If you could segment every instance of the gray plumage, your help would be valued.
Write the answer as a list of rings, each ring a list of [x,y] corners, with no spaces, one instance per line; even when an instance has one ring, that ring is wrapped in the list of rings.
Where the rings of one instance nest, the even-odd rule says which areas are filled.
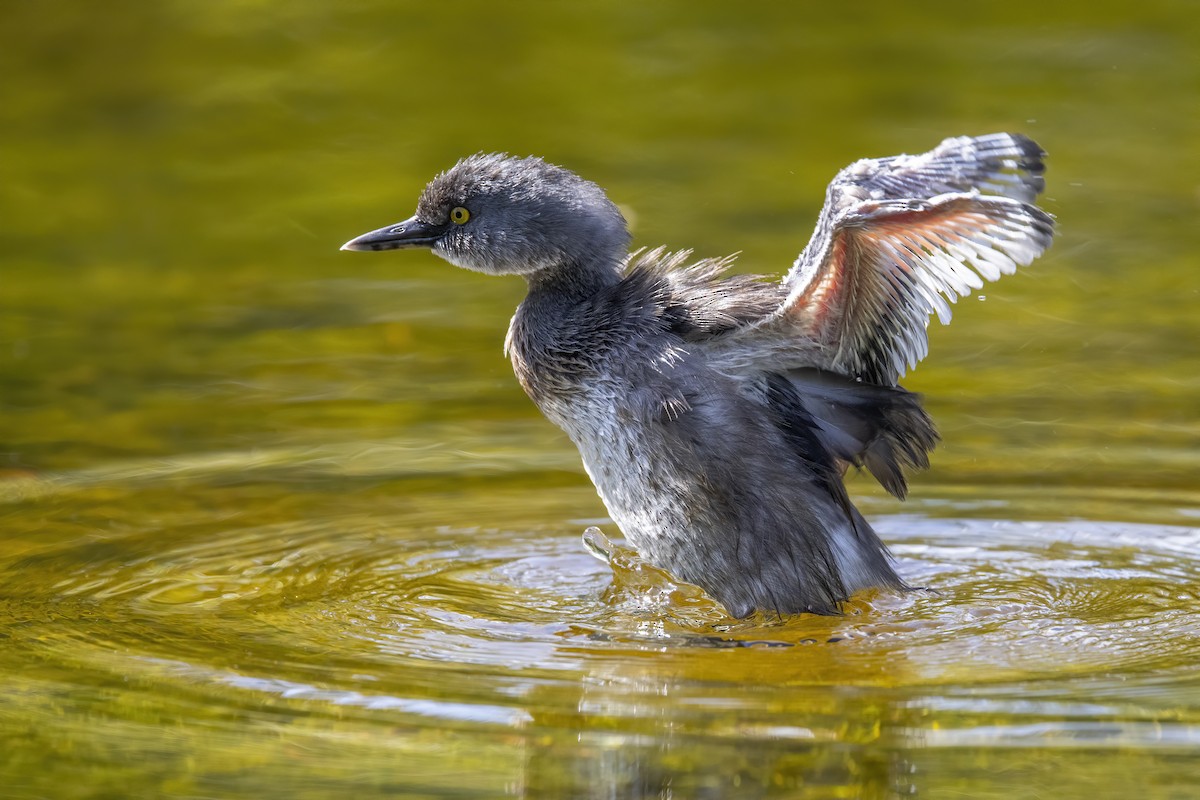
[[[938,436],[918,397],[896,384],[926,353],[929,316],[949,321],[948,303],[1034,259],[1052,242],[1053,220],[1031,203],[1043,188],[1041,148],[1021,135],[948,139],[928,154],[859,161],[839,173],[830,185],[816,231],[781,284],[726,272],[733,258],[690,260],[690,252],[627,251],[629,237],[623,216],[597,185],[539,159],[480,154],[464,159],[427,185],[412,219],[356,237],[342,249],[379,250],[422,246],[458,266],[490,274],[521,274],[530,290],[513,317],[505,344],[519,382],[538,407],[574,441],[603,501],[629,541],[647,558],[713,594],[735,617],[763,611],[834,613],[853,592],[870,587],[904,588],[884,546],[850,501],[842,479],[849,465],[869,470],[897,498],[906,495],[905,469],[925,467]]]

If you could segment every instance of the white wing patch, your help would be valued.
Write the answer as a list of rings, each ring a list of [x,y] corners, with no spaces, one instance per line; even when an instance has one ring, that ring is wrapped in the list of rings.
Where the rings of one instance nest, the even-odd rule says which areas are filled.
[[[928,154],[860,162],[842,171],[831,185],[816,233],[785,281],[787,300],[765,325],[820,343],[830,362],[818,366],[890,386],[926,355],[928,317],[935,312],[943,324],[951,319],[950,303],[1033,261],[1052,243],[1053,218],[1029,202],[1043,186],[1040,148],[1024,137],[995,134],[977,139],[950,139]],[[1002,196],[984,195],[981,190],[1002,192]]]

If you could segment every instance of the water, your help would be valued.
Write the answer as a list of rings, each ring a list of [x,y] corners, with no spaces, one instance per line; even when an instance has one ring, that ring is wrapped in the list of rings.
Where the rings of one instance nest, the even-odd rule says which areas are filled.
[[[999,18],[987,6],[812,8],[684,4],[559,6],[226,3],[120,3],[48,15],[38,4],[10,4],[0,36],[6,102],[0,105],[0,519],[0,797],[489,797],[1013,797],[1191,797],[1200,792],[1200,612],[1200,450],[1197,292],[1200,34],[1188,4],[1151,2],[1128,8],[1010,3]],[[1050,150],[1047,201],[1062,233],[1046,258],[960,305],[906,385],[925,394],[944,441],[902,505],[859,478],[851,489],[919,592],[857,597],[845,617],[727,620],[709,602],[617,548],[611,565],[595,558],[579,537],[591,524],[616,537],[571,447],[523,398],[499,350],[521,283],[465,274],[420,253],[361,255],[335,251],[350,235],[406,217],[427,177],[476,149],[544,154],[604,184],[634,222],[636,243],[742,253],[744,270],[782,273],[806,239],[827,179],[854,158],[928,149],[944,136],[1008,129],[1026,131]]]

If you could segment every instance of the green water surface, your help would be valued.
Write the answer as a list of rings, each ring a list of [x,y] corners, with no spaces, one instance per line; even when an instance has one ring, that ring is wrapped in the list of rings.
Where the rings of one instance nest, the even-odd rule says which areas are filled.
[[[1200,168],[1200,8],[1191,2],[1049,3],[454,3],[185,0],[52,3],[12,0],[0,12],[0,793],[2,798],[214,797],[1185,798],[1200,796]],[[697,599],[646,605],[666,578],[591,557],[579,536],[592,523],[617,536],[568,443],[521,394],[500,349],[523,282],[462,273],[424,253],[338,253],[347,238],[408,216],[425,181],[460,156],[482,150],[542,155],[604,185],[631,221],[637,245],[690,247],[706,257],[741,251],[740,269],[781,275],[807,240],[831,175],[856,158],[926,150],[948,135],[1026,132],[1050,152],[1045,208],[1059,218],[1060,236],[1044,259],[956,306],[953,326],[931,330],[931,355],[905,384],[925,394],[944,440],[903,505],[860,478],[850,487],[913,583],[933,591],[859,598],[845,617],[727,620]]]

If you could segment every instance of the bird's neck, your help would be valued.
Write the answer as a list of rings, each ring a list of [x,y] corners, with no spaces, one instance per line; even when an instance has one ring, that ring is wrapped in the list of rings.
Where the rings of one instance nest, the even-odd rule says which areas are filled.
[[[529,287],[529,297],[552,297],[569,302],[580,302],[620,282],[622,275],[620,260],[613,258],[603,258],[588,262],[566,263],[539,270],[526,276]]]

